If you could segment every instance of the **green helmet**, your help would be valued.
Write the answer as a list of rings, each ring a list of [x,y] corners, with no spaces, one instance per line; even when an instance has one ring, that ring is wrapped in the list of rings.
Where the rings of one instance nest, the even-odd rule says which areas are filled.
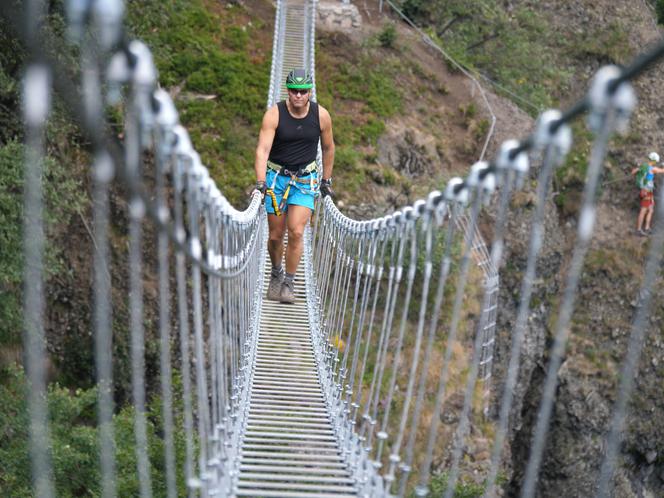
[[[313,80],[309,72],[304,69],[293,69],[288,75],[286,79],[286,87],[289,89],[311,89],[313,86]]]

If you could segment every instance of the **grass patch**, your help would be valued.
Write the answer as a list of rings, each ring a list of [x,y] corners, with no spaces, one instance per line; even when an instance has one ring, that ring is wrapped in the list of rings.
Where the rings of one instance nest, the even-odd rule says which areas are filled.
[[[402,110],[403,104],[402,90],[397,82],[400,74],[404,69],[399,57],[374,44],[369,43],[359,47],[354,53],[340,52],[333,37],[321,32],[317,48],[317,67],[335,68],[317,79],[317,94],[319,102],[332,112],[335,141],[336,145],[335,174],[343,188],[342,196],[353,197],[360,193],[368,175],[372,177],[372,168],[367,165],[375,159],[375,148],[379,137],[384,133],[386,119],[396,115]],[[391,176],[388,181],[395,181],[395,177]]]
[[[242,207],[247,203],[244,192],[254,181],[253,165],[255,146],[267,96],[271,56],[271,33],[265,34],[263,23],[249,17],[244,7],[237,5],[226,7],[210,0],[173,1],[148,0],[128,3],[130,31],[145,41],[153,52],[161,84],[176,94],[176,102],[183,125],[188,128],[194,145],[222,191],[235,206]]]
[[[509,13],[500,2],[493,0],[479,4],[458,1],[429,3],[407,0],[402,5],[417,7],[409,10],[418,22],[430,24],[429,34],[457,60],[463,64],[479,70],[519,96],[531,102],[540,109],[554,105],[555,99],[550,90],[555,89],[557,95],[568,88],[567,84],[571,73],[558,59],[557,48],[548,42],[553,37],[550,26],[542,15],[527,7],[517,7]],[[536,109],[528,108],[527,112],[536,113]]]
[[[577,59],[583,59],[590,58],[598,60],[605,64],[622,64],[626,62],[631,53],[628,36],[628,30],[617,20],[590,31],[584,31],[577,39],[569,40],[569,44],[565,48],[566,53],[570,56]]]
[[[637,264],[631,259],[625,258],[625,254],[631,252],[636,252],[633,248],[627,247],[627,242],[620,247],[614,248],[605,247],[590,250],[586,258],[585,267],[585,271],[597,276],[608,277],[614,282],[618,279],[624,280],[628,282],[633,281],[637,281],[642,277],[643,269],[642,264]]]
[[[457,482],[453,496],[455,498],[478,498],[482,496],[484,492],[484,486],[471,482]],[[430,483],[430,496],[443,496],[448,484],[448,473],[442,473],[433,476]]]

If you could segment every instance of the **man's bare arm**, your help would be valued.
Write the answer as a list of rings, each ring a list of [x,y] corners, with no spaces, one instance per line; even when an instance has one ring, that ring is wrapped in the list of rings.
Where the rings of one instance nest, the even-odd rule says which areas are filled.
[[[266,168],[267,162],[278,124],[279,116],[277,106],[273,106],[264,115],[256,149],[255,158],[255,164],[256,182],[265,181],[266,177]]]
[[[328,111],[320,105],[319,110],[319,114],[321,129],[321,144],[323,159],[323,179],[330,179],[332,176],[334,164],[335,147],[333,137],[331,116]]]

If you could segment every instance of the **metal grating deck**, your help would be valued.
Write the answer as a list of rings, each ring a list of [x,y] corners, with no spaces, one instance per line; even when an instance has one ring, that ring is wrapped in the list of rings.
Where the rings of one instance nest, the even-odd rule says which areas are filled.
[[[240,472],[236,489],[236,496],[271,497],[344,497],[357,496],[357,489],[340,451],[323,397],[312,347],[304,286],[302,264],[296,275],[296,304],[282,304],[264,299],[254,368],[251,381],[249,411],[240,451]],[[265,268],[265,290],[268,284],[270,267],[268,258]]]

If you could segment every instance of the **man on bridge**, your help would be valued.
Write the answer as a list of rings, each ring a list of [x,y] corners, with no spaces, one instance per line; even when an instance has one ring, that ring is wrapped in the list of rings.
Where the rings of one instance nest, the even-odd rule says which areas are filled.
[[[314,209],[314,200],[317,195],[332,195],[331,182],[334,158],[334,147],[331,118],[327,110],[310,99],[310,92],[313,87],[313,78],[304,68],[290,71],[286,80],[288,98],[267,110],[263,118],[255,155],[256,189],[264,194],[268,216],[269,234],[268,250],[272,265],[271,276],[267,294],[268,299],[289,303],[294,303],[294,276],[303,251],[303,236],[305,227]],[[316,161],[319,139],[322,147],[323,169],[320,185],[318,179],[318,166]],[[282,264],[284,232],[288,228],[288,242],[286,253],[285,274]]]

